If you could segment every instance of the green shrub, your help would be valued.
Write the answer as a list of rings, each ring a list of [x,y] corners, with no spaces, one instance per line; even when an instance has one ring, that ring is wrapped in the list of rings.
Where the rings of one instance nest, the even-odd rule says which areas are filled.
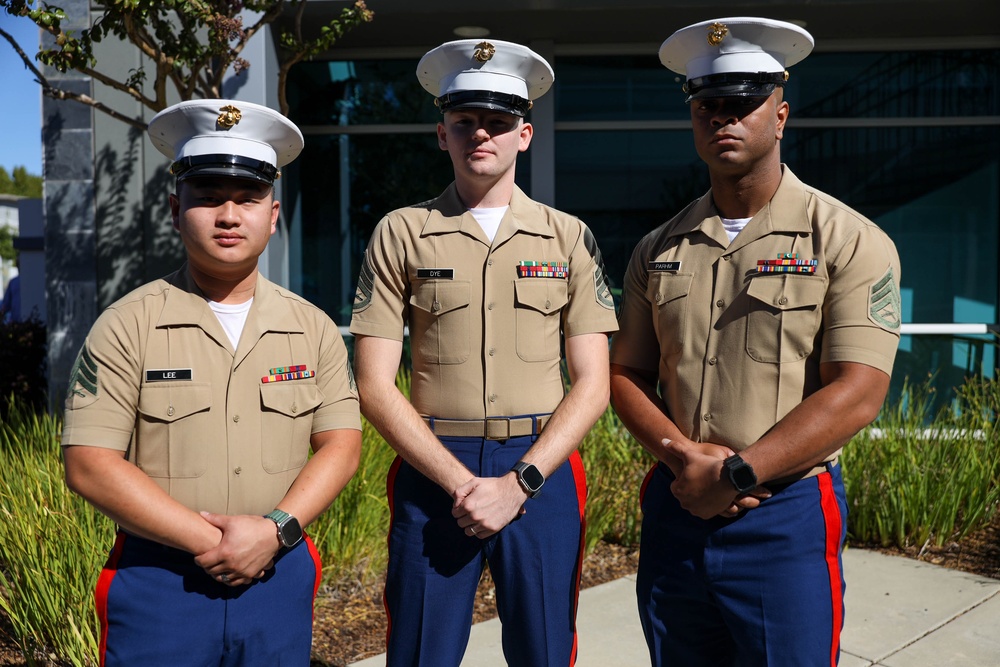
[[[581,444],[580,450],[588,480],[589,491],[586,510],[587,524],[586,548],[589,553],[600,540],[625,545],[638,545],[641,522],[641,512],[639,508],[639,495],[641,483],[654,462],[653,457],[646,452],[631,435],[610,407],[598,421]]]
[[[853,439],[844,450],[843,463],[849,510],[848,527],[850,539],[860,543],[905,546],[941,545],[960,538],[988,523],[996,512],[1000,494],[1000,450],[995,420],[1000,411],[1000,380],[971,379],[957,389],[955,403],[932,416],[933,390],[929,381],[917,386],[906,383],[898,399],[884,406],[876,422]]]
[[[6,420],[0,426],[0,599],[0,606],[9,619],[15,636],[25,656],[31,657],[40,652],[56,654],[60,661],[75,665],[97,664],[98,626],[93,600],[94,584],[113,541],[114,528],[111,522],[65,487],[58,436],[62,426],[56,418],[32,413],[14,404]]]

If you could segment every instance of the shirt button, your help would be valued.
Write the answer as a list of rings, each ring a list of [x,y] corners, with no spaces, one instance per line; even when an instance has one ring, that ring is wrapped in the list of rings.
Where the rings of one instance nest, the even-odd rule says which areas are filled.
[[[432,304],[432,311],[435,312],[439,311],[441,309],[441,305],[438,301],[434,301]]]
[[[495,354],[495,348],[492,348],[492,346],[489,350],[489,356],[494,356]]]
[[[656,302],[658,303],[662,302],[662,295],[663,294],[657,293],[655,297]]]
[[[171,407],[168,407],[167,414],[169,416],[173,416],[174,414],[174,410],[173,406],[169,406]]]
[[[712,413],[705,413],[703,416],[704,421],[709,421],[711,420],[713,416]]]
[[[234,423],[238,423],[240,419],[239,415],[234,415],[233,418],[232,417]]]
[[[708,360],[709,365],[715,365],[717,362],[717,357],[713,356],[714,357],[710,357]]]
[[[726,255],[722,257],[724,261],[730,261],[732,256]]]
[[[487,263],[489,265],[487,266],[492,266],[494,262],[494,260],[493,259],[489,259]]]
[[[495,394],[491,394],[489,397],[489,401],[491,402],[495,402],[497,398],[497,395]]]
[[[493,310],[494,306],[494,305],[491,301],[487,306],[488,310]]]
[[[236,475],[240,475],[242,471],[242,469],[241,467],[237,467],[233,470]]]
[[[297,413],[297,404],[293,403],[290,409],[290,410],[293,414],[296,413]]]
[[[782,296],[778,300],[779,305],[783,305],[787,304],[788,300],[786,297]]]
[[[726,302],[722,299],[720,299],[716,301],[716,305],[719,309],[720,308],[724,307],[725,303]]]
[[[548,309],[551,307],[551,303],[550,300],[546,300],[545,304],[545,308]]]

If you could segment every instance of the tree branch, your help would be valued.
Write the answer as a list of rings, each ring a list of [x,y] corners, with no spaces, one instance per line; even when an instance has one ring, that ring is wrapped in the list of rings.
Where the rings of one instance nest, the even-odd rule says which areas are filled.
[[[12,36],[1,28],[0,35],[6,39],[17,53],[26,67],[35,77],[36,82],[40,84],[43,94],[51,98],[61,100],[72,100],[92,107],[120,121],[144,131],[147,125],[121,113],[85,94],[69,92],[53,86],[35,65]],[[100,81],[105,82],[106,77],[95,72],[91,76],[99,77]],[[115,82],[109,80],[108,84],[121,90],[121,83],[115,86]]]
[[[72,100],[87,105],[112,117],[142,131],[147,130],[147,124],[143,122],[125,115],[113,109],[89,96],[84,94],[71,92],[62,90],[43,83],[42,88],[43,94],[52,98],[60,100]]]
[[[127,94],[140,103],[150,108],[154,108],[156,102],[147,97],[139,90],[114,79],[105,74],[88,67],[86,68],[79,68],[78,71],[89,76],[114,89]]]

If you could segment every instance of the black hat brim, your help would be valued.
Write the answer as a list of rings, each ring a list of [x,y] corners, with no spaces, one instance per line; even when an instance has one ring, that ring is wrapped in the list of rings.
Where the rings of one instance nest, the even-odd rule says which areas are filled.
[[[171,172],[176,176],[177,181],[198,177],[223,177],[247,179],[271,185],[279,173],[276,167],[266,162],[233,155],[204,155],[185,158],[174,163],[171,168]]]

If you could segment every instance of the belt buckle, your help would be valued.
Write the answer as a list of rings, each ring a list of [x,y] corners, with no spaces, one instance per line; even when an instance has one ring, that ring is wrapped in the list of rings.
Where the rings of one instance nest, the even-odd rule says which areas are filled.
[[[511,438],[510,425],[511,419],[504,417],[486,417],[484,421],[484,439],[495,440],[507,440]],[[490,426],[491,422],[501,422],[506,424],[506,436],[502,437],[492,437]]]

